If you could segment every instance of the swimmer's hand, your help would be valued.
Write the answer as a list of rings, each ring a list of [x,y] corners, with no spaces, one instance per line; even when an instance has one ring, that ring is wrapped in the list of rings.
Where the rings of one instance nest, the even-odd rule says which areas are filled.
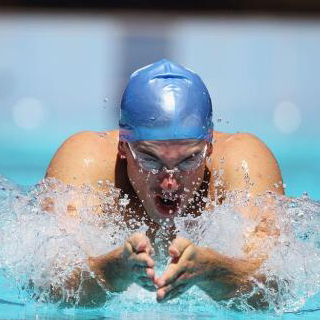
[[[155,272],[154,271],[154,261],[150,256],[154,254],[154,250],[151,245],[149,238],[145,234],[141,233],[134,233],[125,243],[123,253],[122,255],[128,271],[129,275],[131,275],[134,282],[149,291],[157,291],[154,283]]]
[[[224,300],[232,298],[252,290],[255,285],[249,280],[252,278],[263,279],[263,275],[255,274],[257,269],[261,264],[261,259],[238,259],[225,256],[210,248],[197,246],[185,238],[177,237],[172,243],[168,250],[172,258],[167,269],[161,277],[155,279],[155,283],[157,287],[157,302],[164,302],[177,297],[194,285],[196,285],[216,301]],[[258,292],[249,303],[255,308],[264,308],[266,304],[262,302],[263,296]]]
[[[216,252],[207,248],[194,245],[191,241],[181,237],[177,237],[172,243],[168,250],[172,258],[170,263],[167,269],[161,277],[155,279],[155,283],[157,287],[157,302],[164,302],[177,297],[182,294],[194,285],[198,285],[203,290],[202,285],[206,286],[209,279],[210,279],[209,284],[214,291],[219,294],[221,299],[221,292],[225,296],[226,290],[229,291],[234,289],[233,285],[231,289],[228,285],[224,284],[222,291],[220,280],[218,285],[212,286],[212,279],[216,280],[221,276],[228,276],[229,271],[227,266],[226,268],[220,268],[219,256]]]
[[[177,237],[172,243],[169,249],[169,253],[172,258],[170,263],[167,269],[161,277],[155,279],[155,283],[158,287],[157,294],[157,302],[164,302],[172,299],[182,294],[199,281],[200,281],[206,271],[206,265],[200,247],[195,246],[191,241],[181,237]]]
[[[94,272],[101,285],[111,292],[118,292],[125,291],[132,283],[136,283],[149,291],[155,291],[156,289],[154,282],[154,260],[150,257],[154,252],[149,239],[145,234],[140,233],[136,233],[126,240],[124,245],[103,256],[93,258],[89,258],[90,269]]]

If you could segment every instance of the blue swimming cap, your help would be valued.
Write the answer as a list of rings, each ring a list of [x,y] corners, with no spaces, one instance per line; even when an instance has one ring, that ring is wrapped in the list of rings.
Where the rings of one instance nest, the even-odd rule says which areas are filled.
[[[120,129],[119,132],[120,140],[128,142],[147,140],[200,139],[204,139],[211,142],[213,133],[212,112],[212,108],[210,96],[206,87],[199,76],[193,72],[185,68],[166,59],[163,59],[153,64],[149,65],[134,72],[131,76],[128,84],[124,92],[121,103],[121,112],[119,124]]]

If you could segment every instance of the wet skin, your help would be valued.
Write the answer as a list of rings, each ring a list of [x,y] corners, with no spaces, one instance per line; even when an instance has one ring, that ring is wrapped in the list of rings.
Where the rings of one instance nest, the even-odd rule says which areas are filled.
[[[120,143],[119,148],[120,157],[127,160],[127,173],[130,183],[148,215],[150,219],[159,225],[166,220],[167,224],[173,224],[173,218],[186,209],[189,202],[194,198],[193,191],[198,190],[204,179],[205,161],[203,161],[199,167],[194,170],[184,171],[178,169],[179,163],[201,152],[206,145],[206,141],[192,141],[184,140],[183,142],[179,141],[175,141],[139,142],[135,144],[135,148],[144,154],[151,155],[154,159],[158,159],[166,167],[158,172],[153,172],[140,168],[139,164],[134,160],[127,143]],[[211,155],[211,144],[207,150],[207,156]],[[166,205],[166,199],[168,203],[173,205]]]
[[[55,177],[63,182],[77,186],[90,183],[97,190],[108,192],[108,187],[99,185],[98,181],[110,181],[125,194],[129,194],[130,202],[129,208],[137,220],[144,218],[144,222],[150,227],[147,235],[135,234],[125,241],[124,245],[103,256],[89,258],[89,263],[99,282],[109,290],[120,292],[126,289],[134,281],[149,291],[155,291],[159,302],[166,301],[180,295],[194,285],[198,286],[214,299],[218,300],[230,298],[238,287],[247,284],[248,278],[254,274],[266,256],[265,252],[259,256],[261,239],[269,236],[268,220],[271,225],[273,212],[266,214],[267,227],[252,234],[244,251],[248,252],[248,259],[240,260],[220,255],[212,249],[196,246],[187,239],[175,238],[173,218],[178,215],[189,214],[198,215],[205,204],[192,193],[195,191],[209,197],[218,205],[224,198],[228,191],[243,190],[247,187],[247,176],[253,183],[250,190],[251,204],[256,197],[269,191],[283,195],[281,174],[277,163],[269,149],[257,138],[248,134],[236,134],[234,135],[214,132],[215,142],[208,145],[207,154],[211,161],[206,161],[193,171],[171,171],[189,156],[202,150],[206,141],[173,141],[139,142],[134,145],[135,150],[148,154],[159,160],[167,168],[154,174],[142,169],[134,158],[131,151],[126,143],[118,142],[118,131],[105,133],[83,132],[68,139],[60,148],[52,160],[47,171],[46,177]],[[169,224],[169,235],[168,254],[173,260],[163,275],[155,275],[152,252],[157,251],[153,243],[155,231],[164,223]],[[239,213],[245,217],[255,219],[262,214],[252,204],[244,208],[239,208]],[[215,172],[223,172],[219,184]],[[256,260],[249,258],[255,249]]]

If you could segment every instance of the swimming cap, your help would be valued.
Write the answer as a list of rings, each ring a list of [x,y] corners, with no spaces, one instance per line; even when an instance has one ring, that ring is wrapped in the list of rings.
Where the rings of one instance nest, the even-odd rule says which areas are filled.
[[[193,72],[185,68],[166,59],[163,59],[153,64],[149,65],[134,72],[131,76],[128,84],[124,92],[121,103],[121,111],[119,125],[120,129],[119,132],[120,140],[128,142],[147,140],[200,139],[204,139],[211,142],[213,133],[212,112],[212,108],[210,96],[206,87],[199,76]]]

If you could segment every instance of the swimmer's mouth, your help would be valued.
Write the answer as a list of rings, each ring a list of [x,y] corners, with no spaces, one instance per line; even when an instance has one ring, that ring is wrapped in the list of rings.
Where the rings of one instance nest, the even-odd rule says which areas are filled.
[[[170,197],[165,197],[157,195],[156,197],[155,195],[155,204],[158,210],[161,214],[169,217],[170,216],[174,216],[177,212],[181,204],[181,200],[180,197],[174,197],[168,198]]]

